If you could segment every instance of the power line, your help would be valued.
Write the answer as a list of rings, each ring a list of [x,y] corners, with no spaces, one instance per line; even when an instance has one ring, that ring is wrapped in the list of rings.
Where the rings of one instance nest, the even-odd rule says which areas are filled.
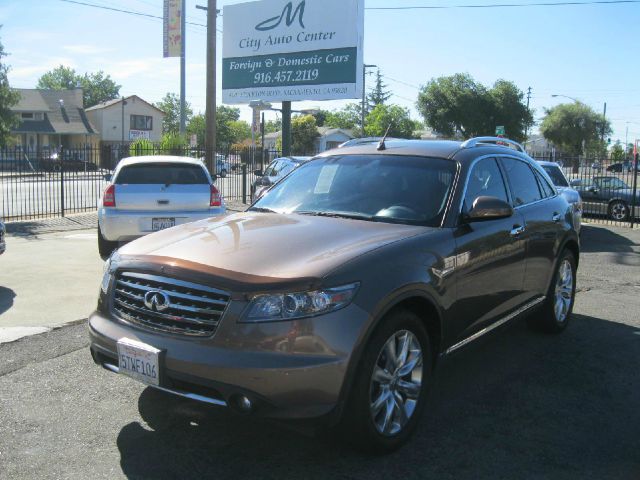
[[[635,4],[640,3],[640,0],[594,0],[581,2],[577,1],[551,2],[535,2],[519,4],[512,4],[508,3],[502,4],[458,5],[440,6],[414,6],[392,7],[366,7],[365,10],[416,10],[420,9],[431,10],[458,9],[475,9],[498,8],[511,8],[559,6],[573,6],[596,5],[631,4]]]

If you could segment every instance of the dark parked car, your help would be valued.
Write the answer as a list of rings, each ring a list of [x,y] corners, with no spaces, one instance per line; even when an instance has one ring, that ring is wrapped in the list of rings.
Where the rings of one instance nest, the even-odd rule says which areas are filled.
[[[583,209],[585,214],[607,215],[611,219],[617,221],[627,221],[630,217],[631,207],[634,203],[633,193],[633,189],[621,179],[615,176],[595,176],[590,179],[573,181],[572,183],[581,195],[583,202]],[[640,217],[640,192],[636,191],[635,206],[635,217]]]
[[[1,218],[0,220],[0,254],[4,253],[6,249],[6,239],[5,241],[6,231],[5,226]]]
[[[56,151],[51,152],[47,152],[40,157],[39,166],[41,170],[48,171],[55,171],[57,172],[63,170],[69,172],[80,172],[97,171],[97,165],[91,161],[84,158],[84,150],[63,150],[62,154]]]
[[[312,157],[298,156],[296,157],[287,157],[277,158],[272,161],[263,172],[262,170],[257,170],[253,173],[258,177],[253,183],[251,187],[251,199],[254,201],[259,198],[273,185],[279,181],[295,169],[310,159]]]
[[[515,143],[501,138],[477,138],[464,143],[449,141],[400,141],[330,150],[299,167],[273,187],[246,212],[195,222],[141,238],[117,250],[106,264],[96,311],[89,317],[90,351],[96,363],[162,390],[252,415],[283,419],[316,419],[324,426],[341,425],[345,440],[371,451],[391,451],[405,442],[416,428],[439,360],[509,321],[526,315],[531,326],[551,334],[564,331],[573,308],[580,248],[569,203],[557,192],[544,170]]]

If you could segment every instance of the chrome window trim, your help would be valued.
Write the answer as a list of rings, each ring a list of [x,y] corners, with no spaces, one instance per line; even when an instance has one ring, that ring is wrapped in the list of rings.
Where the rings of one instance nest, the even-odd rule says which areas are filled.
[[[445,351],[445,355],[447,355],[477,339],[511,320],[546,300],[546,296],[541,296],[526,304],[499,320],[475,333],[450,347]]]
[[[464,207],[464,201],[467,192],[470,176],[477,163],[487,158],[496,159],[501,156],[507,157],[507,155],[501,154],[487,154],[476,158],[472,161],[467,170],[466,178],[464,183],[464,187],[460,201],[458,212],[458,215],[462,215]],[[510,186],[506,183],[504,177],[502,182],[505,182],[505,186],[507,189],[507,196],[510,203],[512,203]],[[502,166],[498,164],[498,167],[503,175]]]

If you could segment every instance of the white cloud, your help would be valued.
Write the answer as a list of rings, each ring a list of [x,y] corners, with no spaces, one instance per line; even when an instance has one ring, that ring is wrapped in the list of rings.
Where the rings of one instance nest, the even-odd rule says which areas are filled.
[[[101,47],[93,45],[83,44],[76,44],[72,45],[64,45],[62,49],[71,53],[85,55],[96,55],[114,51],[113,49]]]

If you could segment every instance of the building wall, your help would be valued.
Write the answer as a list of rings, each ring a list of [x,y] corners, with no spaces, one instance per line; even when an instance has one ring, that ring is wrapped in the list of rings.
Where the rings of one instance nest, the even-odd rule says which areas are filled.
[[[93,110],[87,112],[87,116],[92,124],[97,128],[100,133],[101,140],[107,142],[118,142],[122,141],[122,103],[117,104],[101,109]],[[163,114],[154,108],[136,98],[129,98],[124,108],[124,138],[125,142],[130,142],[130,133],[131,127],[130,116],[135,115],[152,116],[152,130],[149,131],[149,140],[155,142],[160,141],[162,134],[162,122]]]

